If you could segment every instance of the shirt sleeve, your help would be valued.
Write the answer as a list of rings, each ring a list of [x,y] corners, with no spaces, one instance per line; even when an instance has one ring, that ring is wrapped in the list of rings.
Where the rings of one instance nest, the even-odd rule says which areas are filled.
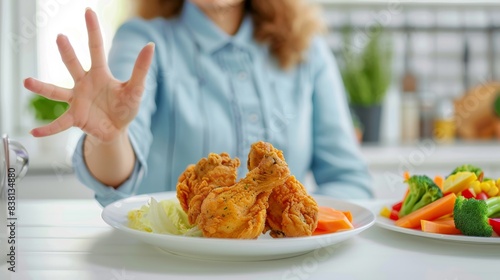
[[[144,174],[147,173],[147,159],[152,141],[152,134],[150,129],[151,117],[156,110],[155,98],[157,86],[157,59],[155,54],[147,76],[146,84],[138,114],[129,126],[129,137],[136,156],[133,172],[129,178],[120,186],[116,189],[103,184],[93,177],[86,164],[83,157],[83,144],[85,137],[84,134],[80,140],[73,156],[73,166],[77,176],[81,182],[95,192],[95,196],[99,203],[104,206],[112,202],[135,194]],[[116,33],[113,42],[109,55],[108,63],[111,71],[114,77],[122,81],[127,81],[130,77],[137,57],[140,51],[147,43],[157,41],[159,35],[154,33],[154,28],[151,24],[144,20],[134,19],[121,26]],[[123,110],[128,109],[124,106]]]
[[[332,54],[325,41],[320,38],[314,38],[311,54],[314,84],[313,103],[313,148],[312,171],[318,186],[317,193],[345,199],[354,198],[372,198],[373,194],[370,186],[370,175],[366,164],[360,152],[355,135],[351,117],[348,107],[345,91],[339,70]]]

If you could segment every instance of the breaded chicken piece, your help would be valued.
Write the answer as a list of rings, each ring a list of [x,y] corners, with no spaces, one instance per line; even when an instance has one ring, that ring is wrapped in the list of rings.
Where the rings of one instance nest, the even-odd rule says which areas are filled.
[[[270,235],[275,238],[288,237],[292,237],[311,236],[317,226],[319,209],[316,202],[307,192],[305,188],[294,176],[290,176],[285,183],[275,188],[272,192],[269,198],[269,206],[267,212],[267,217],[266,230],[271,230]]]
[[[317,226],[319,209],[316,202],[307,192],[305,188],[294,176],[290,176],[284,184],[279,185],[273,189],[268,201],[269,205],[267,212],[267,220],[264,232],[271,231],[270,235],[275,238],[309,236],[313,233]],[[282,152],[273,147],[272,144],[260,141],[253,144],[248,157],[247,168],[251,171],[257,166],[264,155],[272,151],[276,152],[280,159],[285,160]]]
[[[205,237],[226,238],[253,239],[257,238],[262,232],[264,228],[266,220],[266,213],[268,205],[268,196],[273,188],[284,183],[290,174],[287,164],[277,156],[275,152],[264,155],[259,165],[247,174],[248,175],[233,186],[217,188],[213,189],[203,201],[198,221],[198,226]]]
[[[188,215],[189,222],[195,225],[199,214],[202,202],[210,192],[214,188],[231,186],[235,184],[237,179],[237,170],[241,163],[237,157],[233,159],[226,153],[216,154],[211,152],[207,158],[203,158],[195,165],[189,165],[183,173],[179,177],[177,185],[177,197],[183,209]]]

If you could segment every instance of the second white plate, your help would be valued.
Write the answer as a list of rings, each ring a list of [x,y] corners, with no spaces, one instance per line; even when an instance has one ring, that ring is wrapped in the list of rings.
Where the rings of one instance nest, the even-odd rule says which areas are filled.
[[[467,243],[486,244],[500,244],[500,237],[479,237],[460,235],[441,234],[429,233],[416,229],[411,229],[400,227],[395,225],[394,221],[391,220],[384,217],[377,217],[376,224],[381,227],[386,229],[410,235],[443,240],[461,242]]]

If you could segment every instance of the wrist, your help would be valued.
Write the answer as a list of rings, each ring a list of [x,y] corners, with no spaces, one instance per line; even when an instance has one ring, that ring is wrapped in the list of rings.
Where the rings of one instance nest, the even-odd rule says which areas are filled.
[[[126,128],[122,130],[115,134],[111,137],[101,138],[103,137],[97,137],[91,134],[86,133],[86,141],[93,145],[113,146],[118,145],[129,142],[128,135],[128,128]]]
[[[124,130],[111,139],[107,141],[105,141],[90,134],[86,134],[83,146],[84,155],[87,157],[92,153],[96,151],[99,153],[116,153],[121,154],[125,151],[131,148],[131,144],[128,135],[128,130]]]

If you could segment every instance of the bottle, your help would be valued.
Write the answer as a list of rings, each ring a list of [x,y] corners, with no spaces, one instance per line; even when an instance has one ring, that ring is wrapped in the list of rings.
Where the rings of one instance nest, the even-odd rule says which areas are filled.
[[[405,92],[402,94],[401,107],[401,139],[403,143],[407,143],[417,141],[420,135],[420,123],[419,102],[418,95],[414,92]]]
[[[436,112],[435,116],[434,125],[433,135],[436,142],[441,143],[450,143],[454,141],[456,133],[456,130],[454,118],[454,106],[452,101],[447,98],[441,99],[436,108]]]

